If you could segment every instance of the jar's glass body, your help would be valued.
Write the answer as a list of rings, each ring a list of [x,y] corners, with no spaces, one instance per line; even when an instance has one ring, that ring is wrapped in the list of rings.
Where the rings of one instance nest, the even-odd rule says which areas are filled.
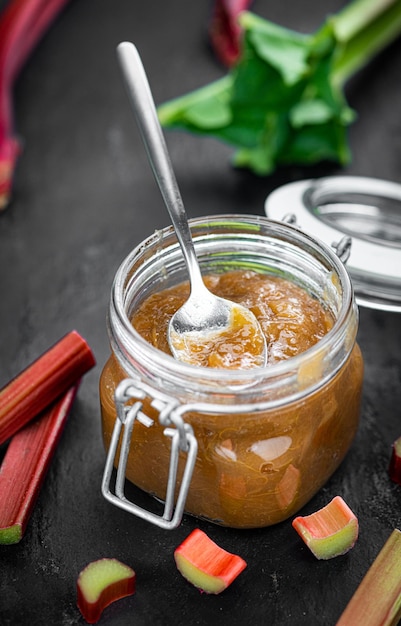
[[[248,269],[283,276],[302,286],[328,308],[336,321],[329,333],[312,348],[297,356],[279,364],[244,372],[195,368],[179,362],[149,345],[133,328],[130,321],[133,311],[147,295],[183,281],[186,277],[182,256],[172,229],[166,229],[149,238],[129,255],[118,271],[113,285],[109,316],[109,330],[112,353],[102,372],[100,390],[104,443],[108,449],[116,416],[114,392],[121,380],[133,376],[171,396],[186,407],[182,416],[192,427],[198,442],[198,453],[185,508],[187,512],[232,527],[261,527],[279,522],[298,511],[327,480],[339,465],[349,448],[358,426],[363,370],[363,361],[356,339],[358,317],[348,274],[334,252],[293,227],[256,216],[219,216],[190,221],[196,249],[203,273],[214,273],[237,269]],[[144,412],[155,420],[150,428],[140,424],[135,428],[126,471],[127,479],[162,500],[166,491],[170,445],[147,398],[142,401]]]

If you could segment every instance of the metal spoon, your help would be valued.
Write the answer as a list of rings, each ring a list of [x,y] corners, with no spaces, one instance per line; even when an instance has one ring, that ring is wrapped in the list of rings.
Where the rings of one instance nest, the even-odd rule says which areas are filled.
[[[234,317],[245,323],[252,325],[260,351],[252,365],[245,366],[263,366],[266,361],[266,342],[258,322],[249,309],[238,304],[216,296],[209,291],[204,284],[195,251],[186,213],[170,159],[145,71],[136,47],[131,42],[121,42],[116,49],[127,89],[152,169],[170,216],[188,268],[191,289],[189,298],[185,303],[173,316],[169,324],[168,335],[169,346],[175,358],[194,363],[191,345],[208,342],[219,333],[230,331]]]

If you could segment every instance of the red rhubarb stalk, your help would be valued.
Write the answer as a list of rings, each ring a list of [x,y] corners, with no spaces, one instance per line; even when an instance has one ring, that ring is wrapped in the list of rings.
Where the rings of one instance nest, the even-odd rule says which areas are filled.
[[[400,485],[401,485],[401,436],[394,441],[392,448],[392,455],[390,461],[388,472],[391,480]]]
[[[74,384],[96,363],[92,352],[86,341],[75,331],[71,331],[9,383],[0,390],[0,445],[10,438],[21,428],[40,413],[62,394]]]
[[[113,602],[130,595],[134,594],[136,587],[136,574],[134,570],[116,559],[104,558],[91,562],[80,572],[77,583],[77,605],[86,621],[92,624],[98,621],[104,609]]]
[[[247,566],[246,562],[239,556],[226,551],[215,543],[200,529],[195,529],[174,552],[174,556],[178,570],[186,579],[201,591],[211,594],[219,594],[228,587]]]
[[[76,394],[79,384],[77,383],[39,417],[19,431],[11,440],[0,468],[0,544],[11,544],[18,543],[23,537],[29,520],[51,461],[59,441]]]
[[[342,498],[340,496],[336,496],[324,507],[307,516],[298,516],[293,520],[292,525],[317,559],[328,559],[345,554],[354,546],[357,540],[359,532],[359,528],[358,519]]]
[[[13,175],[18,157],[21,151],[21,143],[15,134],[13,108],[13,91],[16,79],[22,67],[35,47],[68,0],[10,0],[0,15],[0,210],[6,208],[11,195]]]
[[[395,528],[364,577],[337,623],[337,626],[397,626],[401,617],[401,532]]]
[[[241,46],[241,34],[242,30],[238,20],[239,14],[249,8],[253,0],[215,0],[211,17],[209,24],[209,38],[213,49],[217,57],[225,66],[229,67],[233,66],[239,57]]]

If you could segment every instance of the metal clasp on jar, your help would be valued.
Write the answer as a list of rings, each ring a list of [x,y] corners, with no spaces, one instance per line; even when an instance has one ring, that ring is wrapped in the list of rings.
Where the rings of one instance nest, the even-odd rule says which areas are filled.
[[[117,415],[107,456],[102,483],[102,494],[109,501],[120,508],[156,525],[164,529],[174,529],[180,524],[197,454],[198,445],[191,426],[184,421],[176,409],[181,405],[174,399],[144,383],[143,381],[130,378],[122,381],[118,386],[115,393],[115,400]],[[152,407],[158,411],[158,419],[160,424],[165,427],[163,432],[165,436],[171,439],[171,447],[168,478],[163,514],[158,515],[141,507],[127,499],[125,495],[126,467],[131,445],[132,432],[136,422],[140,422],[147,427],[151,427],[155,421],[142,411],[143,401],[146,398],[150,399]],[[180,451],[186,454],[186,461],[179,490],[174,508],[176,489],[178,460]],[[111,487],[114,465],[120,440],[121,445],[113,493]]]
[[[349,258],[351,253],[352,239],[350,236],[344,236],[337,242],[332,242],[331,246],[335,251],[337,255],[344,265],[346,264]],[[297,217],[295,213],[287,213],[280,219],[283,223],[298,227],[301,231],[302,229],[297,222]]]

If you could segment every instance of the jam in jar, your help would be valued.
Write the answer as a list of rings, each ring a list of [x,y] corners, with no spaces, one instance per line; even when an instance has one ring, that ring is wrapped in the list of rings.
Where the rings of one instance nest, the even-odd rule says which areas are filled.
[[[172,229],[168,228],[150,237],[133,251],[121,265],[114,280],[108,319],[111,353],[102,373],[100,384],[103,435],[106,449],[110,447],[117,417],[116,392],[124,381],[132,381],[134,392],[128,403],[147,418],[135,420],[125,460],[124,473],[129,481],[163,501],[169,488],[171,437],[166,435],[166,420],[161,418],[165,398],[172,416],[178,414],[197,442],[192,475],[186,495],[185,511],[223,525],[240,528],[262,527],[280,522],[297,512],[324,484],[339,465],[350,447],[358,426],[363,370],[363,361],[356,340],[358,315],[348,274],[334,250],[303,233],[296,227],[255,216],[224,215],[190,221],[197,255],[207,286],[217,294],[245,305],[257,316],[267,340],[268,358],[267,367],[240,370],[220,367],[222,362],[206,353],[196,366],[175,360],[170,354],[166,334],[169,318],[188,296],[184,261]],[[183,449],[177,459],[177,490],[182,480],[186,459]],[[117,499],[129,510],[121,493]]]

